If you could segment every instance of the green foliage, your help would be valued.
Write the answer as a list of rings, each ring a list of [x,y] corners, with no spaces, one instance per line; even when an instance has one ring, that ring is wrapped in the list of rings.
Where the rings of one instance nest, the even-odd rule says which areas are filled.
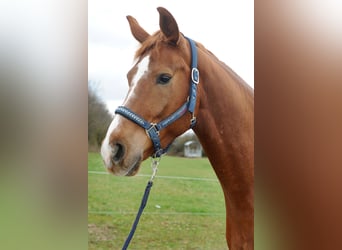
[[[225,237],[225,205],[222,190],[213,170],[206,158],[194,159],[164,156],[161,161],[157,175],[150,196],[149,200],[129,249],[227,249]],[[88,245],[89,249],[121,249],[124,242],[129,232],[139,206],[148,179],[151,172],[149,159],[143,162],[139,175],[135,177],[118,177],[106,174],[98,174],[105,172],[100,156],[96,153],[89,153],[88,160],[88,171],[97,171],[88,173],[88,230],[89,240]],[[205,178],[205,180],[190,180],[175,178],[163,178],[163,176],[176,177],[174,176]]]

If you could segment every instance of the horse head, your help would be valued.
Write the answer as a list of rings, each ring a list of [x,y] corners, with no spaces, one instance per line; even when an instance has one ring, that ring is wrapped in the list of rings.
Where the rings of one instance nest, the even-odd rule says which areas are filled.
[[[141,162],[150,156],[155,155],[156,145],[148,128],[144,127],[144,122],[153,125],[157,124],[179,111],[183,104],[189,102],[189,90],[191,79],[192,69],[190,65],[192,60],[191,55],[191,46],[187,40],[179,31],[177,23],[173,16],[166,9],[159,7],[158,11],[160,16],[159,22],[160,30],[151,35],[143,29],[133,17],[127,16],[132,35],[141,45],[136,53],[134,65],[127,73],[129,89],[121,109],[117,110],[113,120],[109,127],[101,148],[101,153],[106,167],[112,174],[131,176],[138,172]],[[185,132],[190,126],[189,121],[193,119],[198,107],[198,101],[193,112],[181,111],[178,115],[177,120],[159,130],[154,132],[158,137],[160,148],[165,148],[178,136]]]

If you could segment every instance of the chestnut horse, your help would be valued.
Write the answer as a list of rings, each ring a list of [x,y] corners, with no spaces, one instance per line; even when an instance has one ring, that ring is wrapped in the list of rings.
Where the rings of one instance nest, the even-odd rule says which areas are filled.
[[[141,162],[150,156],[158,157],[166,151],[168,145],[178,136],[185,132],[191,126],[198,137],[220,182],[224,193],[226,209],[226,237],[229,249],[253,249],[254,217],[254,91],[236,74],[202,45],[182,35],[174,18],[166,9],[159,7],[158,11],[160,16],[160,30],[151,35],[144,30],[133,17],[127,16],[131,31],[135,39],[141,43],[141,47],[136,52],[134,65],[127,75],[129,90],[122,106],[118,108],[104,140],[102,145],[101,152],[106,167],[112,174],[131,176],[138,172]]]

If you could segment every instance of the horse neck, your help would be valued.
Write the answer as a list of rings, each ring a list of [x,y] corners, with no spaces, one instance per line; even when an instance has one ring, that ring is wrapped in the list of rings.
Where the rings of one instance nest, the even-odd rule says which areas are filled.
[[[199,57],[198,66],[200,73],[200,81],[199,92],[200,104],[197,116],[197,123],[194,130],[200,141],[222,185],[233,182],[230,177],[234,167],[234,175],[246,175],[247,172],[250,174],[252,171],[245,171],[253,168],[254,154],[254,97],[253,90],[227,66],[206,50],[199,48]],[[240,176],[247,181],[251,181],[250,176]]]

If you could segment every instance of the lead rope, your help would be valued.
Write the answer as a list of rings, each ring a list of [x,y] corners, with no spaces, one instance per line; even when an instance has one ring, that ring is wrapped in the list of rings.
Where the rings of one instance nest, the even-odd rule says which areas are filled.
[[[134,222],[132,226],[131,230],[122,248],[122,250],[126,250],[132,239],[135,232],[141,216],[144,209],[147,203],[147,202],[151,188],[153,184],[153,179],[155,178],[158,168],[159,163],[161,158],[160,157],[158,158],[152,158],[151,166],[152,170],[152,174],[150,179],[147,184],[139,209]]]

